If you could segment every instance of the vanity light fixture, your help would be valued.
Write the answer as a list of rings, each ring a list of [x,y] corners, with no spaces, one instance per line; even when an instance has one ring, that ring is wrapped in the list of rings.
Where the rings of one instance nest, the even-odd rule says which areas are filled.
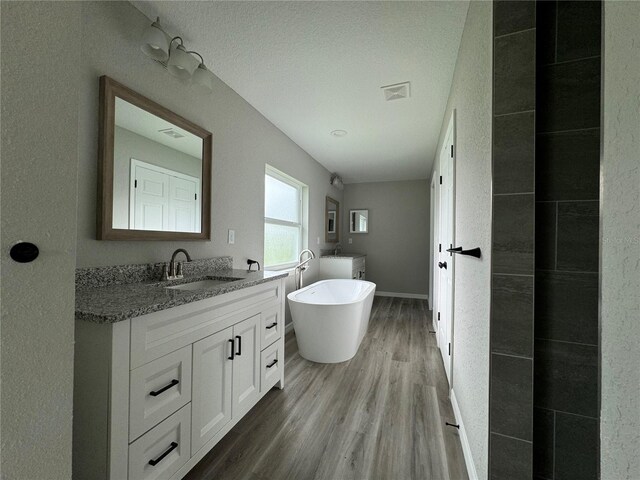
[[[344,188],[344,184],[342,178],[336,173],[332,173],[330,179],[330,184],[339,190],[343,190]]]
[[[170,74],[181,80],[186,82],[190,81],[199,92],[208,94],[213,91],[214,78],[212,73],[205,65],[203,57],[197,52],[187,50],[181,37],[177,36],[171,37],[161,27],[159,17],[143,33],[141,49],[146,55],[165,66]]]

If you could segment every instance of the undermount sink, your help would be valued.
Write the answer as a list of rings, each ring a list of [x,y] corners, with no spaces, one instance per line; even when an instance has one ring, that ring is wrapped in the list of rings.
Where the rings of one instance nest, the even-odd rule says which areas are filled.
[[[242,279],[238,278],[226,277],[224,278],[213,278],[187,283],[185,283],[169,287],[165,287],[173,290],[185,290],[189,291],[196,290],[205,290],[209,289],[228,283]]]

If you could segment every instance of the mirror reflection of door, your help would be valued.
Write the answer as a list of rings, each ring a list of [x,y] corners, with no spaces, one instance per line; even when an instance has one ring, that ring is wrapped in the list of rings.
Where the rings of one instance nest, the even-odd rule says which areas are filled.
[[[339,242],[339,202],[328,196],[326,197],[325,212],[325,241],[328,243],[335,243]]]
[[[135,230],[197,233],[201,231],[201,215],[203,156],[203,139],[116,96],[115,103],[113,209],[113,228]]]
[[[200,218],[198,197],[200,190],[200,182],[198,178],[143,162],[131,158],[130,191],[130,206],[129,225],[130,229],[143,230],[193,232],[200,232]]]
[[[336,213],[335,211],[331,211],[329,212],[328,213],[328,223],[327,232],[330,233],[336,233],[336,226],[335,221],[336,217]]]

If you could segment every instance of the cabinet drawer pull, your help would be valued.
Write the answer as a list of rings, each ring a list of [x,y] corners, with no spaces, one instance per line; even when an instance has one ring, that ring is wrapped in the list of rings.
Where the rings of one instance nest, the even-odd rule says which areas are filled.
[[[277,364],[278,360],[276,359],[274,359],[272,363],[268,365],[266,365],[266,368],[271,368]]]
[[[178,447],[178,443],[174,442],[172,442],[169,448],[161,455],[156,459],[150,459],[148,463],[153,466],[157,465],[160,462],[169,454],[176,448]]]
[[[179,380],[175,379],[173,379],[169,384],[160,389],[156,391],[152,391],[148,394],[154,397],[159,395],[169,389],[179,384]]]
[[[272,324],[267,326],[266,325],[266,329],[271,329],[277,326],[277,321]]]
[[[238,350],[235,355],[237,356],[241,356],[241,341],[242,337],[240,336],[236,336],[236,338],[238,341]]]
[[[231,345],[231,355],[227,358],[230,360],[234,360],[235,352],[235,343],[233,339],[229,339],[228,341]]]

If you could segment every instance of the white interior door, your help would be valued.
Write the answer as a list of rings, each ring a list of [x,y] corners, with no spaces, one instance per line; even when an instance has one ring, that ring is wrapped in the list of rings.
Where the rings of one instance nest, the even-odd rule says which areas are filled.
[[[258,399],[260,388],[260,322],[261,316],[257,314],[233,326],[233,336],[235,343],[235,351],[233,363],[233,387],[232,414],[234,418],[242,415],[254,405]]]
[[[438,186],[438,251],[436,255],[436,265],[438,273],[437,292],[438,297],[437,306],[437,335],[438,343],[443,359],[446,375],[451,385],[451,379],[453,348],[453,292],[455,271],[454,257],[446,250],[454,246],[454,141],[453,116],[439,157],[440,175]]]
[[[140,230],[145,230],[164,231],[168,229],[169,219],[169,178],[166,174],[147,167],[142,165],[136,165],[131,167],[133,171],[132,180],[132,208],[133,214],[130,220],[130,225],[133,229]]]
[[[192,232],[200,232],[200,179],[134,159],[131,159],[130,186],[130,228],[141,230]]]
[[[196,224],[199,219],[197,212],[199,203],[197,202],[198,190],[197,182],[191,179],[169,176],[169,230],[183,232],[199,232],[199,226]]]

